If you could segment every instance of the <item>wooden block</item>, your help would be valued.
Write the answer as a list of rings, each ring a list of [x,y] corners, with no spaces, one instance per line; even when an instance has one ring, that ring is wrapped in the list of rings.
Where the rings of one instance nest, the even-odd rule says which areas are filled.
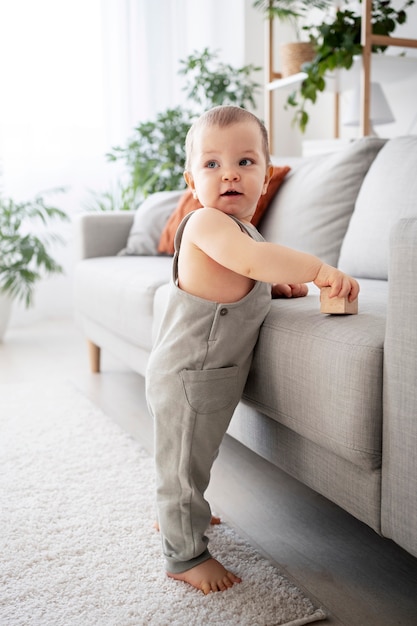
[[[323,287],[320,292],[320,312],[326,314],[358,314],[358,299],[352,302],[349,302],[347,297],[343,298],[329,298],[329,294],[331,289],[330,287]]]

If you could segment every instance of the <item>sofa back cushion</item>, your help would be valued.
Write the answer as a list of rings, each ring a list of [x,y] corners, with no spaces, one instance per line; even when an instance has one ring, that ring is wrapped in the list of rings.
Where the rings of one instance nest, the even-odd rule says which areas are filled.
[[[161,232],[171,214],[175,209],[180,199],[184,192],[184,190],[176,191],[163,191],[152,194],[145,199],[135,212],[134,220],[129,234],[126,246],[119,253],[120,256],[140,255],[156,255]]]
[[[394,223],[403,217],[417,217],[417,135],[394,138],[388,141],[379,153],[371,167],[362,185],[350,223],[342,247],[338,266],[343,270],[358,277],[388,280],[388,257],[390,232]]]
[[[367,137],[354,141],[345,148],[336,152],[306,159],[288,174],[265,216],[259,226],[259,230],[268,241],[285,245],[317,255],[324,261],[333,265],[337,264],[342,242],[346,232],[359,190],[372,162],[386,141],[376,137]]]

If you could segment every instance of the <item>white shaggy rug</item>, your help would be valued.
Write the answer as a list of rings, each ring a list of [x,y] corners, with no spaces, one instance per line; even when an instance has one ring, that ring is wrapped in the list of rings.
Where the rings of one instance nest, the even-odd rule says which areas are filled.
[[[183,583],[169,579],[164,575],[159,536],[153,529],[153,462],[133,438],[127,435],[70,384],[65,383],[48,388],[25,384],[0,385],[0,626],[236,626],[301,625],[324,619],[326,614],[224,523],[210,530],[211,551],[227,566],[243,578],[243,582],[226,591],[207,596]]]

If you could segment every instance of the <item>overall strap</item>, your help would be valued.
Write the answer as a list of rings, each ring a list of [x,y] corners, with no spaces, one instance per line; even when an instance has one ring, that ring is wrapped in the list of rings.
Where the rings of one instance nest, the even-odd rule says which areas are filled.
[[[186,224],[191,216],[195,211],[195,210],[185,216],[180,223],[177,229],[174,240],[174,251],[175,249],[172,268],[172,278],[174,283],[177,283],[178,273],[178,259],[181,242],[184,229]]]
[[[174,238],[174,247],[175,251],[173,261],[173,265],[172,269],[173,275],[173,281],[176,283],[178,275],[178,258],[183,232],[187,222],[191,216],[197,209],[196,209],[184,217],[179,225]],[[249,224],[245,224],[232,215],[229,215],[230,218],[237,223],[241,230],[247,234],[256,241],[265,241],[263,237],[253,225]]]

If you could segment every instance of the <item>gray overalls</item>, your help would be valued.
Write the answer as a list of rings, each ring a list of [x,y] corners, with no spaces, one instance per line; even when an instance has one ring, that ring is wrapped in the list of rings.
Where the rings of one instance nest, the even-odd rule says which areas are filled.
[[[257,281],[249,293],[239,301],[225,304],[209,301],[181,290],[177,285],[178,256],[183,231],[190,214],[183,219],[176,234],[172,281],[168,304],[148,365],[146,377],[147,401],[155,422],[155,454],[157,481],[157,499],[158,517],[167,570],[172,573],[181,573],[210,558],[207,546],[208,540],[204,534],[209,524],[211,513],[209,505],[203,497],[209,482],[211,468],[235,408],[242,395],[261,325],[270,308],[271,300],[271,284]],[[255,227],[245,225],[233,217],[242,230],[258,241],[264,240]]]

